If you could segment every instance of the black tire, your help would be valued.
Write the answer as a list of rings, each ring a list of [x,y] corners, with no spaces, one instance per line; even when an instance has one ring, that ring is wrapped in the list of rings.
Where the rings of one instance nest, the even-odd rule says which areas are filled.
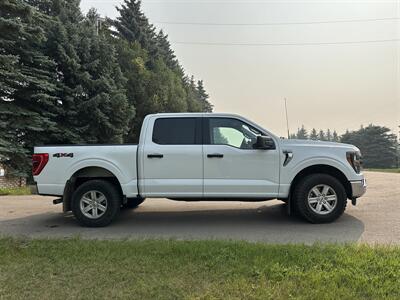
[[[128,198],[127,201],[127,203],[122,205],[123,208],[126,209],[134,209],[138,207],[138,206],[144,202],[145,198]]]
[[[332,176],[325,174],[313,174],[306,177],[298,183],[294,190],[293,198],[295,209],[302,217],[311,223],[327,223],[332,222],[339,218],[344,213],[347,203],[347,195],[344,186],[339,180]],[[331,212],[327,212],[328,210],[324,212],[326,214],[320,214],[314,211],[308,200],[309,194],[314,187],[319,185],[325,185],[330,187],[336,194],[336,205]]]
[[[109,225],[117,216],[120,210],[121,200],[122,196],[116,187],[111,183],[107,181],[101,180],[91,180],[86,182],[79,186],[73,194],[72,199],[71,205],[72,211],[75,217],[82,226],[91,227],[103,227]],[[81,200],[84,195],[91,191],[96,191],[102,194],[106,199],[106,208],[103,214],[99,217],[95,219],[92,219],[84,215],[84,214],[81,210]]]

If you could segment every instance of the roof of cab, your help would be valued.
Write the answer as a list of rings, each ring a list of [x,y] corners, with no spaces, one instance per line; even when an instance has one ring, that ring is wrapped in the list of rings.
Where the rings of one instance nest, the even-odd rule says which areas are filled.
[[[205,116],[214,117],[242,117],[236,114],[226,113],[158,113],[156,114],[152,114],[148,116],[154,116],[173,117],[201,117]]]

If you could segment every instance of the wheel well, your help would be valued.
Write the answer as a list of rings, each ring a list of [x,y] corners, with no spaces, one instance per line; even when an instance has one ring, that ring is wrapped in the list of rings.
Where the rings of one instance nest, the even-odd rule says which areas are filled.
[[[91,180],[99,179],[107,181],[111,183],[118,188],[121,195],[123,194],[120,182],[114,174],[108,170],[104,168],[98,167],[86,167],[75,172],[68,181],[64,191],[63,200],[64,212],[71,210],[71,202],[72,196],[74,192],[79,186],[88,181]]]
[[[291,195],[294,189],[299,182],[305,177],[312,174],[326,174],[330,175],[334,177],[342,183],[345,189],[348,198],[351,198],[352,194],[351,184],[350,183],[345,175],[338,169],[334,167],[327,165],[314,165],[304,169],[297,174],[293,180],[290,189],[290,195]]]

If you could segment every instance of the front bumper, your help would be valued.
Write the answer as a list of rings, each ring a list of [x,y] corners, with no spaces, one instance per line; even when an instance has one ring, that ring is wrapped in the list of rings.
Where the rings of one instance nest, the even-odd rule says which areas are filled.
[[[362,196],[366,193],[367,188],[367,184],[366,179],[363,179],[359,181],[352,181],[350,182],[352,189],[352,197],[353,199],[358,198]]]

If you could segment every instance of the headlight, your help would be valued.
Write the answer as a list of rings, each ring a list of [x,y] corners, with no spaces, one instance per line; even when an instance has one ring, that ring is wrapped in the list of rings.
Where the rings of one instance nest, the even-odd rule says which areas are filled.
[[[347,152],[346,157],[347,155],[347,160],[357,174],[361,173],[362,169],[362,157],[360,152],[358,151],[353,151],[351,152]]]

